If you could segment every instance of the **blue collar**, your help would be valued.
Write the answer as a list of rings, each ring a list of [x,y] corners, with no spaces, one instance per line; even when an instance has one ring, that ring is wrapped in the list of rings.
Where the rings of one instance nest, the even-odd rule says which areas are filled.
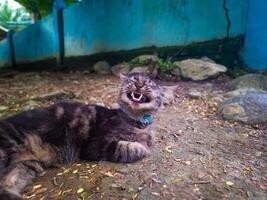
[[[152,122],[153,120],[153,115],[144,115],[142,119],[138,120],[134,120],[141,123],[145,125],[146,125]],[[124,110],[121,106],[120,109],[120,110],[126,114],[125,112],[125,108]]]

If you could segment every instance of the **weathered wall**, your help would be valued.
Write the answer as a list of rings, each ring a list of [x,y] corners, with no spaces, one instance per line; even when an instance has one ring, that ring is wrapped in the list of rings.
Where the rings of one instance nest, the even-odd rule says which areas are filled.
[[[249,67],[256,70],[267,69],[267,3],[266,1],[258,0],[251,0],[250,2],[249,0],[249,5],[246,35],[244,51],[243,55],[244,61]]]
[[[248,0],[152,0],[118,0],[114,1],[106,0],[85,0],[81,3],[73,5],[64,10],[64,26],[65,56],[67,57],[91,55],[96,53],[123,50],[128,50],[153,46],[161,47],[168,46],[176,46],[228,37],[234,37],[245,33]],[[29,27],[21,32],[16,33],[14,39],[14,44],[16,55],[16,61],[18,64],[51,58],[55,58],[58,54],[58,40],[53,16],[50,16],[40,22]],[[8,62],[4,59],[9,52],[4,47],[4,43],[0,43],[0,66],[5,66]]]
[[[54,25],[52,17],[48,17],[40,21],[26,29],[22,31],[15,34],[13,40],[14,41],[15,57],[17,63],[28,63],[41,60],[48,58],[55,57],[58,51],[58,40],[54,30]]]
[[[0,41],[0,67],[3,66],[10,66],[11,64],[11,58],[10,54],[11,56],[9,45],[9,43],[7,39]]]
[[[243,34],[245,30],[246,20],[247,0],[229,0],[225,1],[221,0],[161,0],[118,0],[114,1],[102,0],[97,1],[91,1],[73,6],[64,12],[64,20],[69,22],[65,24],[65,36],[66,56],[81,55],[85,55],[102,52],[132,49],[143,47],[156,46],[160,47],[165,46],[174,46],[187,44],[195,42],[210,40],[221,38],[228,36],[232,37]],[[231,24],[228,29],[228,23],[227,18],[229,18]],[[227,10],[229,10],[229,14],[227,16]],[[76,19],[80,19],[78,23]]]

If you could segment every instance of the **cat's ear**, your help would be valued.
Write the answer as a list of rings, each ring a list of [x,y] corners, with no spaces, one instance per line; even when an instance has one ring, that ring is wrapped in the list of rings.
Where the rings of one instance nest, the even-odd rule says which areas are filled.
[[[126,74],[120,73],[119,75],[121,82],[126,82],[130,80],[130,79]]]
[[[160,88],[161,95],[163,100],[163,104],[169,104],[173,102],[175,98],[175,93],[178,87],[178,85],[173,85],[175,86],[159,86]]]

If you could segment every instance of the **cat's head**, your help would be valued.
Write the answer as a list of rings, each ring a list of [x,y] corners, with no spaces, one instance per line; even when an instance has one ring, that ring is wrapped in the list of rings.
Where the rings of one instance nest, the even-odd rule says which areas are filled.
[[[127,75],[120,74],[121,84],[119,92],[119,97],[118,102],[121,107],[124,111],[127,114],[131,117],[137,120],[141,119],[145,115],[149,115],[153,114],[158,111],[162,104],[162,96],[160,87],[153,81],[148,77],[144,75],[136,73],[131,74]]]

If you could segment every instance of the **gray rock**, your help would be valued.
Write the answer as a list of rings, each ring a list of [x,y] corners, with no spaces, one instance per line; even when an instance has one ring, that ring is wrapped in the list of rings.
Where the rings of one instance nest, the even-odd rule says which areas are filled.
[[[187,94],[188,96],[192,98],[196,98],[197,99],[202,97],[202,93],[199,91],[193,88],[194,89],[190,89]]]
[[[252,88],[262,90],[266,90],[267,92],[267,76],[262,74],[248,74],[241,76],[231,81],[226,84],[226,88],[229,90],[234,90],[244,88]]]
[[[110,73],[111,71],[109,63],[105,61],[98,61],[98,62],[94,64],[93,68],[95,72],[95,73],[105,75]]]
[[[158,61],[159,60],[158,56],[154,55],[140,55],[142,56],[138,56],[131,60],[130,62],[135,65],[155,65]]]
[[[117,170],[119,173],[125,174],[129,174],[130,172],[131,171],[127,168],[124,168]]]
[[[205,56],[200,59],[206,62],[215,63],[217,63],[215,61],[206,56]]]
[[[180,62],[179,63],[179,67],[181,71],[182,76],[185,78],[186,78],[197,81],[204,80],[213,77],[218,76],[218,75],[227,71],[227,69],[225,66],[201,60],[202,59],[188,59]]]
[[[135,67],[129,72],[132,73],[139,73],[149,75],[151,72],[149,66],[137,66],[139,67]]]
[[[120,72],[121,73],[123,74],[127,74],[130,70],[130,65],[127,63],[120,63],[122,64],[115,65],[111,67],[111,70],[112,74],[118,77],[119,77]]]
[[[249,92],[244,95],[235,96],[228,99],[220,106],[219,110],[224,118],[227,120],[231,121],[235,121],[244,122],[248,124],[262,123],[266,123],[267,121],[267,92]]]
[[[260,90],[253,88],[241,88],[239,89],[238,89],[231,91],[228,92],[223,94],[224,97],[227,98],[233,97],[235,96],[244,95],[250,92],[262,92],[265,90]]]
[[[172,67],[171,74],[180,79],[181,75],[181,71],[179,67],[180,63],[180,61],[175,61],[177,62],[174,62]]]

